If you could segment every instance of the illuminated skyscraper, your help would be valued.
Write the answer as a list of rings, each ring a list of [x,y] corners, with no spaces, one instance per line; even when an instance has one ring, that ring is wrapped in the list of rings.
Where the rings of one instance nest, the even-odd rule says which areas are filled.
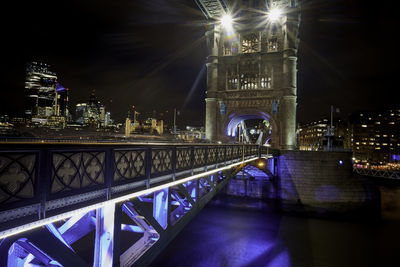
[[[27,64],[26,72],[25,89],[25,115],[28,117],[48,117],[54,115],[55,111],[53,105],[55,101],[56,87],[57,79],[57,75],[49,69],[49,65],[42,63],[32,62]]]
[[[65,122],[71,118],[68,109],[68,88],[63,87],[57,80],[57,75],[50,70],[50,66],[44,63],[31,62],[27,64],[25,86],[25,115],[34,122],[40,122],[40,125],[53,127],[56,125],[65,125]]]
[[[106,114],[105,108],[98,100],[93,91],[90,96],[89,101],[86,103],[78,103],[76,107],[76,122],[85,125],[96,127],[100,127],[105,126],[105,122]]]

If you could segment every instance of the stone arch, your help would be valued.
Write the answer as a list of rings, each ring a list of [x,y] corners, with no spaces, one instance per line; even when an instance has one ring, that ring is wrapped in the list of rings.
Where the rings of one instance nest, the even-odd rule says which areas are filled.
[[[245,110],[240,110],[229,113],[223,124],[223,135],[228,137],[236,135],[233,131],[236,131],[236,127],[241,121],[251,119],[264,119],[269,121],[271,125],[272,129],[271,141],[272,141],[271,145],[274,147],[279,147],[280,142],[279,138],[280,134],[279,135],[280,130],[279,126],[275,118],[271,116],[265,112],[257,109],[243,109]]]

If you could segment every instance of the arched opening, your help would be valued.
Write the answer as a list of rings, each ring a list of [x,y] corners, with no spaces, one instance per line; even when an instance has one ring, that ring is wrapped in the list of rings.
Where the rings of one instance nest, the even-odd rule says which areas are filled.
[[[273,131],[276,130],[270,116],[264,112],[258,111],[244,111],[230,114],[226,128],[226,136],[232,140],[230,141],[238,142],[258,144],[265,145],[271,145],[273,135]]]

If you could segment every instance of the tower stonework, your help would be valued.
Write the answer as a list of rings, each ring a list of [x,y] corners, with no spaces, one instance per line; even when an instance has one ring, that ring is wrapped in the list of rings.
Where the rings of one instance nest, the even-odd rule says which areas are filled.
[[[256,1],[229,1],[216,0],[223,8],[219,15],[211,16],[211,11],[208,15],[215,20],[205,34],[209,55],[207,59],[206,125],[206,138],[212,141],[229,141],[231,133],[232,122],[251,118],[269,119],[272,129],[271,145],[276,148],[289,149],[294,149],[296,145],[296,118],[297,86],[296,82],[297,70],[297,50],[299,41],[298,36],[300,13],[297,1],[284,0]],[[226,27],[220,22],[223,14],[232,14],[233,20],[232,28]],[[277,20],[272,21],[267,18],[268,12],[275,8],[282,12]],[[198,0],[199,6],[207,2]],[[202,9],[206,16],[206,12]]]

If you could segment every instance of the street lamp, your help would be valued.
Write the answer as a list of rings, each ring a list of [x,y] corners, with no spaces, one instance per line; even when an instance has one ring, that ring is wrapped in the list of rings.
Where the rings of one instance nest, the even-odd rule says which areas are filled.
[[[273,22],[277,22],[280,18],[282,14],[283,13],[281,9],[277,8],[272,8],[268,11],[267,16],[268,20],[273,23]]]
[[[225,29],[230,30],[232,29],[233,19],[231,15],[230,14],[226,14],[222,16],[221,21],[220,19],[221,24]]]

